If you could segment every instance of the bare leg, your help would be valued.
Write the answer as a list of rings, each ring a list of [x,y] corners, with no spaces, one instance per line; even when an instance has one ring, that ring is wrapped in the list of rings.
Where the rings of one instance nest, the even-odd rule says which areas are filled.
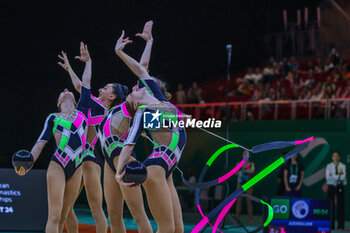
[[[67,230],[68,233],[73,233],[78,232],[78,229],[79,225],[78,220],[72,206],[69,211],[65,222]]]
[[[83,178],[84,184],[87,196],[88,201],[91,211],[93,217],[95,221],[96,227],[96,233],[106,233],[108,227],[106,217],[104,213],[102,208],[103,196],[102,188],[100,179],[101,177],[101,169],[99,165],[91,161],[86,161],[82,164]]]
[[[75,201],[79,195],[79,191],[82,177],[82,171],[80,166],[75,172],[73,176],[69,178],[66,182],[66,186],[65,187],[63,204],[60,221],[60,232],[64,231],[63,230],[63,225],[67,217],[69,211],[74,205]]]
[[[247,198],[247,210],[249,218],[249,224],[252,225],[253,223],[253,211],[252,200],[251,200]],[[247,190],[246,193],[250,195],[254,194],[253,193],[253,189],[251,188]]]
[[[172,174],[168,177],[167,181],[171,196],[173,207],[174,220],[175,228],[175,233],[182,233],[184,232],[184,228],[182,214],[181,206],[177,192],[173,181]]]
[[[131,187],[120,185],[120,188],[122,192],[123,196],[134,219],[138,227],[138,231],[141,233],[153,233],[153,231],[150,223],[145,211],[144,206],[143,198],[142,194],[141,187]],[[118,164],[118,157],[116,157],[113,162],[115,166],[116,168]],[[131,157],[129,161],[134,160],[136,160],[135,159]],[[115,182],[117,182],[116,179]]]
[[[47,176],[47,180],[48,202],[48,218],[45,232],[50,233],[59,233],[59,223],[63,204],[65,185],[65,175],[63,170],[61,166],[55,162],[51,161],[48,168],[46,176]]]
[[[115,179],[115,175],[114,171],[110,168],[106,161],[105,163],[104,168],[104,190],[105,198],[107,205],[108,215],[111,226],[111,233],[125,233],[126,231],[125,226],[123,220],[123,209],[124,199],[120,188]]]
[[[73,205],[70,209],[69,211],[65,222],[67,230],[68,233],[73,233],[78,232],[79,225],[78,220],[73,208],[75,206]],[[83,182],[82,180],[80,186],[79,190],[79,194],[80,194],[83,188]]]
[[[147,167],[148,176],[146,180],[143,185],[145,189],[150,209],[154,218],[157,223],[158,227],[158,233],[171,233],[175,232],[174,213],[171,196],[165,176],[165,172],[163,168],[159,166],[154,165]]]
[[[240,198],[237,198],[236,209],[236,218],[239,220],[242,207],[242,197],[238,197]],[[237,184],[237,188],[238,190],[241,186],[240,184]]]

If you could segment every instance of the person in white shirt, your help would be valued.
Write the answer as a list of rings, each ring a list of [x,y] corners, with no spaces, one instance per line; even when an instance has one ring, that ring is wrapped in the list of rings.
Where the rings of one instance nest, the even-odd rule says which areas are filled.
[[[274,77],[274,68],[272,63],[270,63],[263,69],[263,73],[262,73],[265,78],[265,80],[269,83],[271,83],[273,81]]]
[[[255,80],[254,75],[253,68],[249,67],[246,74],[245,75],[243,79],[253,82],[254,82],[254,78]]]
[[[335,217],[334,212],[335,214],[335,204],[337,204],[338,228],[339,229],[344,229],[344,217],[345,213],[344,208],[345,205],[344,200],[344,186],[347,183],[346,178],[346,166],[340,162],[340,152],[333,152],[332,157],[333,162],[327,165],[326,172],[326,179],[328,186],[328,190],[327,195],[330,200],[331,198],[331,226],[333,230],[335,227],[334,223]]]
[[[261,80],[263,79],[263,75],[260,68],[258,66],[255,70],[255,72],[252,76],[252,80],[254,84],[256,84]]]

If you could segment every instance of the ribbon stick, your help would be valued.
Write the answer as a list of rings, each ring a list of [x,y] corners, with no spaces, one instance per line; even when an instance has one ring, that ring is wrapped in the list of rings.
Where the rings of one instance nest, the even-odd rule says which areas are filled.
[[[199,129],[211,135],[223,140],[223,141],[227,142],[231,144],[234,144],[243,149],[247,151],[251,151],[251,150],[246,148],[243,146],[233,142],[214,133],[203,128],[198,128],[197,126],[197,129]]]

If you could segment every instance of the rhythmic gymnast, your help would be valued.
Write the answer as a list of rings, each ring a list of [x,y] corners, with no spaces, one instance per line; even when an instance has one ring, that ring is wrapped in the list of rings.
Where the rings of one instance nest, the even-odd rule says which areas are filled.
[[[140,188],[132,188],[124,186],[120,186],[115,179],[116,169],[118,162],[118,158],[129,129],[131,119],[130,110],[126,108],[125,103],[122,103],[117,106],[111,108],[101,123],[99,127],[98,135],[101,143],[101,147],[105,158],[104,175],[104,191],[111,228],[111,233],[120,232],[126,232],[123,220],[123,205],[125,200],[132,215],[138,227],[139,232],[153,232],[144,208],[142,193]],[[145,24],[143,33],[136,34],[146,41],[146,46],[140,61],[147,70],[148,67],[153,39],[151,32],[153,22],[151,20]]]
[[[57,147],[55,152],[49,164],[47,171],[48,209],[48,218],[45,232],[52,233],[57,233],[62,232],[64,223],[66,219],[68,211],[73,205],[79,193],[79,189],[82,176],[81,165],[81,153],[85,148],[87,129],[87,120],[90,98],[90,77],[85,74],[91,72],[91,64],[86,62],[82,83],[80,100],[75,108],[75,99],[73,93],[66,89],[60,93],[57,105],[60,112],[50,114],[46,119],[44,128],[32,150],[31,153],[36,161],[50,138],[54,136]],[[22,167],[15,171],[20,175],[25,175],[27,171]]]
[[[117,169],[116,179],[120,184],[127,185],[133,185],[133,183],[126,184],[123,181],[124,174],[123,169],[127,162],[131,160],[134,147],[138,138],[145,129],[149,132],[154,141],[154,149],[152,153],[144,162],[148,173],[146,181],[143,183],[146,193],[148,202],[153,216],[158,224],[158,233],[169,232],[183,232],[182,212],[178,196],[175,187],[173,183],[172,172],[180,160],[181,154],[186,142],[186,133],[184,128],[174,127],[170,129],[161,128],[156,130],[148,130],[143,128],[143,117],[145,111],[160,111],[175,118],[177,116],[181,119],[182,115],[180,111],[173,105],[162,95],[160,90],[150,90],[148,86],[140,89],[134,88],[132,93],[126,99],[125,106],[134,117],[132,126],[120,154]],[[145,78],[151,82],[152,79],[144,67],[123,52],[124,46],[129,43],[128,38],[124,39],[124,30],[116,45],[116,53],[139,78]],[[156,98],[154,92],[162,97]],[[142,80],[140,81],[145,84]]]
[[[99,90],[99,97],[97,98],[90,94],[90,107],[88,111],[88,130],[85,148],[80,159],[82,160],[82,164],[83,184],[84,184],[90,209],[95,222],[97,233],[106,233],[108,227],[106,217],[102,209],[103,195],[101,181],[101,168],[104,162],[102,158],[98,158],[93,151],[97,141],[97,129],[108,109],[120,103],[121,101],[120,97],[124,96],[128,92],[128,88],[117,83],[111,83],[100,89]],[[82,84],[80,80],[74,72],[70,64],[66,53],[63,52],[59,57],[64,63],[58,62],[58,64],[68,72],[76,91],[80,93]],[[72,208],[69,212],[66,223],[68,232],[78,232],[78,223]],[[92,62],[86,45],[81,41],[80,50],[80,56],[76,56],[75,58],[83,62],[87,63],[91,66]],[[89,73],[85,75],[91,76],[91,68]]]

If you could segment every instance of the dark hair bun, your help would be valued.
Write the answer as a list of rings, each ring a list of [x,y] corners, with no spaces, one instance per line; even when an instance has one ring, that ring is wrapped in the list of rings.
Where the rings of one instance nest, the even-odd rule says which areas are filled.
[[[129,91],[129,88],[127,86],[123,85],[122,84],[122,89],[125,96],[128,95]]]

